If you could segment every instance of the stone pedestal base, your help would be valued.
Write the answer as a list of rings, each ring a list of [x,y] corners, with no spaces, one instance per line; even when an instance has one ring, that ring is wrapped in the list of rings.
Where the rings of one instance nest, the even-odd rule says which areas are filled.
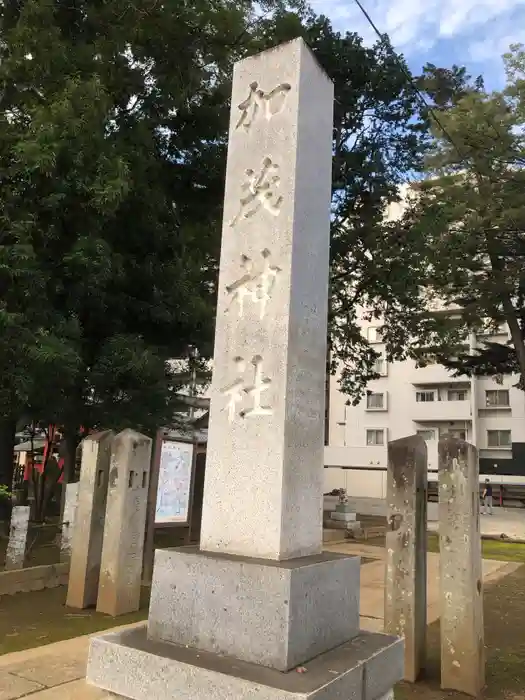
[[[342,513],[350,513],[355,515],[353,508],[350,504],[346,503],[338,503],[335,508],[335,512]]]
[[[167,642],[228,656],[284,671],[299,665],[355,637],[359,631],[359,596],[360,558],[331,553],[280,562],[201,552],[196,546],[156,551],[148,625],[148,637],[153,641]]]
[[[102,689],[132,700],[171,700],[175,698],[187,698],[193,700],[223,700],[231,698],[238,700],[308,700],[379,700],[385,696],[403,675],[403,643],[400,639],[379,634],[361,633],[351,641],[319,656],[307,664],[307,673],[298,673],[295,669],[286,673],[226,657],[175,645],[148,640],[145,626],[109,634],[92,640],[87,669],[87,682]]]
[[[342,512],[336,510],[330,514],[330,518],[333,520],[348,522],[356,522],[356,512]]]
[[[345,530],[349,532],[358,532],[361,528],[361,521],[349,521],[328,519],[324,523],[324,527],[331,529],[336,529]]]

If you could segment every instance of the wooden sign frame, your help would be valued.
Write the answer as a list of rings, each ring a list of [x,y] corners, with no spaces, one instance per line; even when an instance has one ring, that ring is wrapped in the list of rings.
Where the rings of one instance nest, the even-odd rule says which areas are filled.
[[[159,429],[156,435],[152,457],[148,495],[148,511],[145,538],[143,570],[143,577],[145,582],[151,582],[153,570],[154,556],[154,544],[155,530],[160,529],[187,528],[185,543],[189,544],[191,540],[191,528],[193,505],[196,459],[199,452],[200,443],[189,437],[174,437],[171,431],[164,429]],[[187,517],[184,521],[177,521],[156,523],[155,518],[161,462],[162,446],[164,442],[185,443],[193,446],[193,452],[192,456]]]

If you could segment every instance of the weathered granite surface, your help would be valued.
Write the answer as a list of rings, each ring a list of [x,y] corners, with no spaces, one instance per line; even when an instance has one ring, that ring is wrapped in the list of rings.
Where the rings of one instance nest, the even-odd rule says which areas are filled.
[[[359,580],[360,558],[330,553],[279,563],[266,560],[201,553],[195,546],[169,550],[157,550],[151,596],[148,631],[150,638],[222,654],[285,671],[347,641],[359,633]]]

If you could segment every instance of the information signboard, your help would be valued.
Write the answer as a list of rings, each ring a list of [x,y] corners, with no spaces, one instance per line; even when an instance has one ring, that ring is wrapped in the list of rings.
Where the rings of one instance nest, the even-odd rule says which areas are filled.
[[[157,494],[155,512],[155,525],[178,523],[184,524],[189,522],[192,480],[194,444],[163,439],[160,448]]]

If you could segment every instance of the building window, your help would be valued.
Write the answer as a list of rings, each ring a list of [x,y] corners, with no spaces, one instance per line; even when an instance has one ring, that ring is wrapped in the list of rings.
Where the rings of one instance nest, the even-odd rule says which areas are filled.
[[[435,399],[435,392],[433,391],[420,391],[416,392],[416,401],[419,402],[433,402]]]
[[[434,440],[435,438],[435,431],[433,430],[417,430],[417,434],[419,435],[426,441]]]
[[[367,446],[384,446],[384,429],[372,429],[366,431],[366,440]]]
[[[382,342],[381,333],[381,328],[377,327],[368,327],[366,330],[366,334],[367,340],[371,343],[378,343]]]
[[[467,437],[467,431],[464,429],[450,429],[444,434],[447,435],[453,438],[460,440],[466,441]]]
[[[381,376],[386,376],[386,363],[384,357],[380,357],[376,359],[376,360],[373,367],[375,373]]]
[[[510,405],[509,400],[509,390],[488,390],[485,392],[486,396],[486,407],[507,407]]]
[[[465,441],[467,440],[467,429],[451,428],[439,428],[439,436],[445,438],[453,438]]]
[[[448,393],[448,401],[466,401],[467,399],[467,392],[464,390],[449,390]]]
[[[511,447],[511,430],[488,430],[487,433],[487,441],[488,447]]]
[[[367,409],[385,409],[385,398],[384,393],[377,393],[371,392],[367,394]]]

